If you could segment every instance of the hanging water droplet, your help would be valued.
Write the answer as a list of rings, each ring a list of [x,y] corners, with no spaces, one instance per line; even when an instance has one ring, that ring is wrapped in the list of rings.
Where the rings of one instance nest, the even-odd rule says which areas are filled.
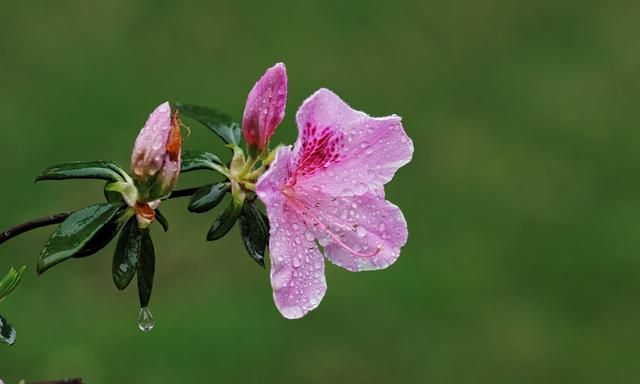
[[[138,320],[138,324],[140,331],[147,332],[152,330],[155,324],[155,321],[149,307],[145,307],[140,309]]]

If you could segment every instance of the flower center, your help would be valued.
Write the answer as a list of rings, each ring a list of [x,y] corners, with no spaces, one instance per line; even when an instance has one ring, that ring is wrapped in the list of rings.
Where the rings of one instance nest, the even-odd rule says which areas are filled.
[[[325,127],[321,129],[307,121],[303,130],[302,136],[306,138],[302,142],[302,146],[300,150],[295,173],[289,181],[291,186],[295,185],[298,177],[305,177],[314,173],[319,169],[324,168],[340,160],[340,151],[344,146],[342,134],[332,130],[330,126]]]

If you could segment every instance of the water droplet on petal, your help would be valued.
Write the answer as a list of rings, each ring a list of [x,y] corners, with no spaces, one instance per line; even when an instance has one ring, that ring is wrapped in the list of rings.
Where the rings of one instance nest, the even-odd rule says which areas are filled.
[[[300,258],[296,257],[294,257],[293,260],[292,265],[293,263],[293,267],[298,268],[301,266],[301,262]]]
[[[360,195],[365,193],[368,191],[368,187],[366,184],[362,183],[358,183],[354,186],[354,190],[356,194]]]
[[[310,242],[314,241],[315,237],[312,232],[308,231],[306,231],[305,234],[305,238]]]
[[[146,332],[151,331],[155,325],[155,321],[149,307],[145,307],[140,309],[138,320],[138,326],[141,331]]]

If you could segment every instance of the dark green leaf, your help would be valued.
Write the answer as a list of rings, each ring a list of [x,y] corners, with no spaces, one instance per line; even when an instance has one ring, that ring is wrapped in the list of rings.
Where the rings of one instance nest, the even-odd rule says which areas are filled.
[[[239,124],[233,121],[230,117],[225,114],[210,108],[202,106],[192,105],[177,103],[175,107],[177,108],[181,115],[195,119],[207,127],[216,134],[227,144],[238,144],[240,141],[240,128]]]
[[[199,188],[191,198],[188,207],[189,212],[200,213],[206,212],[217,206],[222,200],[231,187],[228,182],[220,182],[220,183],[208,185]]]
[[[120,208],[117,214],[98,231],[79,251],[73,254],[73,258],[81,258],[90,256],[96,253],[108,245],[116,236],[132,213],[131,211],[127,212],[127,207],[121,203],[119,203]]]
[[[132,217],[125,225],[119,237],[114,254],[112,266],[112,278],[117,288],[121,290],[125,289],[129,284],[136,272],[139,257],[141,250],[141,241],[142,237],[136,217]]]
[[[151,297],[155,267],[155,256],[154,247],[148,229],[141,229],[141,235],[142,235],[138,262],[137,273],[138,289],[140,304],[141,308],[147,307]]]
[[[116,163],[109,161],[99,161],[83,162],[81,161],[56,165],[46,169],[35,179],[36,182],[44,180],[86,179],[100,179],[112,182],[122,181],[126,180],[125,173]]]
[[[16,338],[16,331],[8,320],[0,315],[0,342],[9,345],[14,345]]]
[[[249,201],[245,201],[239,219],[242,239],[246,249],[249,254],[260,266],[265,267],[264,258],[269,238],[269,230],[268,226],[264,221],[262,214],[253,203]]]
[[[39,274],[44,272],[49,268],[69,258],[81,250],[103,227],[111,222],[118,214],[122,210],[122,205],[105,203],[93,205],[75,212],[66,219],[51,236],[42,250],[38,261],[37,270]]]
[[[267,230],[267,231],[265,232],[270,233],[270,225],[268,216],[263,212],[259,210],[259,211]]]
[[[181,157],[181,173],[183,173],[195,170],[218,170],[222,163],[216,155],[208,152],[195,150],[183,150]]]
[[[0,301],[12,292],[16,287],[20,281],[24,271],[26,269],[25,265],[18,270],[11,268],[9,272],[0,281]]]
[[[209,241],[218,240],[228,233],[235,223],[242,210],[243,202],[234,197],[219,217],[216,218],[207,235],[207,240]]]
[[[163,227],[164,232],[167,232],[169,229],[169,223],[165,216],[161,213],[159,209],[156,209],[155,212],[155,218],[159,224]]]

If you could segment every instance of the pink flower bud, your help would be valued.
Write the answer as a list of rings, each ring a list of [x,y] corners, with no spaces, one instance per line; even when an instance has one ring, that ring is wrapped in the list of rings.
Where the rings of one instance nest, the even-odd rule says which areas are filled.
[[[250,91],[244,111],[242,129],[243,135],[251,152],[263,152],[275,130],[282,121],[285,113],[286,100],[287,96],[287,80],[286,69],[283,63],[278,63],[267,70]]]
[[[140,196],[139,200],[145,202],[162,198],[170,194],[176,184],[180,169],[180,158],[182,139],[176,111],[172,114],[169,103],[165,102],[156,108],[150,115],[145,125],[140,132],[136,140],[131,161],[131,168]]]

